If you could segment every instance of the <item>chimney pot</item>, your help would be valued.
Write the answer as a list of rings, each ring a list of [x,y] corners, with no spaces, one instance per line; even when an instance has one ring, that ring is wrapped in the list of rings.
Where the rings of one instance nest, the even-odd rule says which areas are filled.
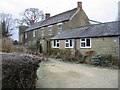
[[[77,7],[81,9],[79,10],[83,10],[82,7],[82,2],[77,2]]]
[[[30,23],[31,25],[35,23],[35,20],[31,20]]]
[[[50,18],[50,13],[46,13],[45,15],[47,16],[45,18],[46,20]]]

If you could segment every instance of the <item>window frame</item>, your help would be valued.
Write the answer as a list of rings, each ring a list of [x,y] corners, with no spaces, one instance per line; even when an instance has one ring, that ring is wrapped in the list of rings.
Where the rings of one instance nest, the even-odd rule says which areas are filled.
[[[62,29],[62,24],[64,23],[59,23],[57,24],[58,28],[58,34],[60,34],[61,33],[63,28]],[[61,28],[58,27],[61,26]]]
[[[52,43],[52,48],[59,48],[60,46],[60,40],[53,40]],[[59,46],[56,45],[59,44]]]
[[[33,30],[33,36],[35,39],[36,35],[36,30]]]
[[[65,40],[65,48],[74,48],[74,39],[67,39],[67,40]],[[70,42],[72,40],[72,46],[70,45]],[[68,47],[66,47],[66,44],[68,44]],[[67,42],[66,42],[67,41]]]
[[[41,36],[44,36],[44,28],[41,28]]]
[[[49,26],[48,27],[48,33],[49,31],[48,35],[52,35],[52,25],[51,25]],[[51,28],[51,29],[50,30],[50,28]]]
[[[28,38],[27,32],[25,32],[25,38]]]
[[[81,38],[80,41],[80,48],[92,48],[91,38]],[[90,46],[87,46],[87,39],[91,40],[90,41]],[[82,46],[82,43],[85,43],[85,47]],[[82,41],[82,39],[85,39],[85,41]]]

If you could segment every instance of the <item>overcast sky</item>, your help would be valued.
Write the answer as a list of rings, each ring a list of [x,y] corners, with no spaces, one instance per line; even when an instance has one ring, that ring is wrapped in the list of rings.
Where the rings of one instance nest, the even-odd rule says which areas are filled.
[[[37,8],[41,10],[45,13],[50,13],[51,15],[52,16],[60,13],[77,7],[77,3],[78,1],[82,1],[83,5],[83,9],[87,15],[89,19],[98,21],[103,22],[105,22],[116,21],[118,17],[118,3],[120,0],[1,0],[0,3],[0,12],[8,13],[12,14],[15,18],[18,17],[19,17],[19,13],[23,12],[26,8]],[[14,34],[13,38],[18,40],[18,36],[17,32],[14,32]]]

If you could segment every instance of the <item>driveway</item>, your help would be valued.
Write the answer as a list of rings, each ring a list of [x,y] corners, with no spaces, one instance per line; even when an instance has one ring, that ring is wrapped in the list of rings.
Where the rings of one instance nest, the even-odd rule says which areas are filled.
[[[58,60],[52,59],[50,59],[50,61],[40,63],[41,66],[40,67],[37,72],[38,76],[38,80],[36,85],[38,89],[39,88],[118,88],[118,70],[116,70],[104,68],[95,67],[91,65],[70,63],[66,63]]]

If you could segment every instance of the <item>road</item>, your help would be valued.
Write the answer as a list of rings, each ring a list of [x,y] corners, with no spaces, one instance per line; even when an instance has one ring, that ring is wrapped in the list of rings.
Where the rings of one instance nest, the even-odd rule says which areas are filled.
[[[47,62],[43,62],[39,64],[41,65],[37,72],[38,76],[38,80],[36,85],[38,89],[39,88],[118,88],[118,70],[116,70],[105,68],[95,67],[91,65],[83,64],[68,63],[53,59],[49,59],[51,60]]]

